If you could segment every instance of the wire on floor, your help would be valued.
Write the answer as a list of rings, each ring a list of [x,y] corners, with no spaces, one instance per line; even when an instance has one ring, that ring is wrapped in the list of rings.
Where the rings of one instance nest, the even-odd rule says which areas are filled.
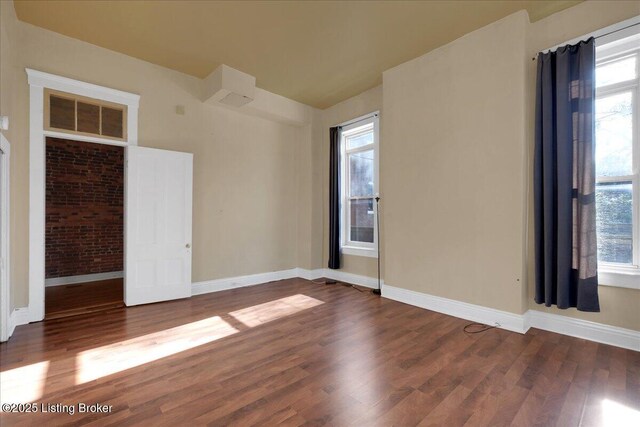
[[[484,324],[478,323],[471,323],[464,326],[463,331],[468,334],[475,334],[484,332],[488,330],[496,328],[498,326],[492,326]]]
[[[343,286],[350,287],[362,293],[364,291],[358,288],[354,285],[346,283],[336,281],[335,284],[338,284]],[[310,280],[312,283],[322,285],[326,285],[328,284],[326,280],[320,281],[314,280]]]

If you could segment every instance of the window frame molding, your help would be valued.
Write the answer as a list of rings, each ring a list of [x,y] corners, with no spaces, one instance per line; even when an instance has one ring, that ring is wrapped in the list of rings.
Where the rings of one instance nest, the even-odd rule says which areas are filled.
[[[342,254],[365,257],[378,258],[378,231],[376,226],[378,213],[376,208],[375,197],[379,195],[379,111],[376,111],[351,120],[340,125],[341,129],[340,136],[340,169],[341,173],[340,192],[341,196],[340,205],[340,221],[341,225],[340,246]],[[350,197],[347,193],[348,188],[349,172],[347,161],[347,155],[349,154],[367,151],[373,149],[374,155],[374,190],[372,196],[358,196]],[[350,227],[350,219],[347,201],[361,199],[365,200],[374,198],[374,234],[374,238],[372,243],[360,242],[351,241],[349,237]],[[367,125],[373,124],[373,137],[374,143],[348,150],[346,149],[346,139],[350,136],[349,132]]]
[[[61,91],[49,88],[44,88],[44,129],[47,133],[58,134],[73,135],[110,140],[117,142],[124,143],[128,141],[128,105],[117,103]],[[102,130],[102,107],[122,111],[122,119],[123,137],[115,137],[106,135],[67,129],[52,127],[50,123],[51,119],[50,110],[50,99],[52,96],[69,100],[74,101],[75,107],[75,112],[76,130],[78,126],[78,102],[99,107],[99,125],[100,133]]]
[[[632,175],[609,177],[596,177],[596,183],[631,181],[633,202],[632,211],[633,258],[631,264],[598,262],[598,279],[599,285],[635,289],[640,289],[640,105],[640,48],[624,49],[619,41],[629,37],[636,39],[640,38],[640,27],[636,26],[615,33],[604,36],[599,44],[596,40],[596,67],[610,63],[632,55],[636,55],[636,78],[596,88],[596,99],[631,92],[633,121],[632,126]]]

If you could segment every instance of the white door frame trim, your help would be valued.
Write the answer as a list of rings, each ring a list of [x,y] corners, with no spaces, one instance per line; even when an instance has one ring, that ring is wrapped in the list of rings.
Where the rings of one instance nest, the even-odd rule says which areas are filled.
[[[0,178],[0,207],[2,211],[0,214],[0,234],[2,238],[0,242],[0,263],[4,264],[0,269],[0,342],[6,341],[12,333],[9,326],[10,318],[10,231],[9,223],[10,209],[10,145],[5,136],[0,133],[0,172],[2,176]]]
[[[29,166],[29,300],[28,309],[30,322],[44,320],[45,258],[45,137],[53,136],[96,143],[126,146],[138,144],[138,119],[139,95],[34,70],[26,68],[30,90],[29,115],[29,139],[30,143]],[[62,132],[52,132],[44,130],[44,89],[50,89],[110,102],[127,105],[127,140],[121,142],[95,137],[82,137]]]

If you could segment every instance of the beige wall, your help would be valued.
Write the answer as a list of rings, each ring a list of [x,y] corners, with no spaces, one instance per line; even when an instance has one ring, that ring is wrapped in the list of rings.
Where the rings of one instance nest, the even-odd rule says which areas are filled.
[[[640,291],[601,286],[602,313],[583,313],[572,310],[547,309],[532,303],[533,263],[530,188],[535,66],[530,58],[535,52],[640,13],[640,2],[587,2],[530,25],[525,12],[517,13],[384,73],[383,85],[322,111],[313,110],[309,125],[296,127],[201,103],[201,80],[15,21],[11,2],[2,2],[0,107],[11,119],[11,130],[5,134],[12,144],[12,295],[15,308],[28,304],[28,92],[24,66],[140,94],[140,145],[194,153],[194,238],[193,281],[198,281],[299,267],[310,269],[325,268],[328,260],[328,183],[329,127],[377,110],[381,110],[381,210],[383,275],[387,284],[520,314],[530,308],[640,330]],[[376,259],[344,255],[342,271],[374,278],[376,274]],[[175,115],[175,105],[185,105],[186,115]]]
[[[383,76],[383,115],[381,180],[385,226],[385,284],[516,313],[523,313],[524,184],[525,118],[524,102],[525,86],[525,38],[526,12],[519,12],[465,36],[443,47],[385,72]]]
[[[294,268],[299,264],[298,246],[303,239],[298,237],[299,221],[305,230],[311,227],[312,211],[299,213],[301,185],[307,185],[313,180],[308,168],[298,167],[298,156],[308,163],[313,147],[311,140],[312,126],[297,127],[201,103],[201,80],[16,21],[19,48],[17,85],[9,85],[17,97],[17,110],[11,111],[12,141],[12,276],[12,293],[17,307],[28,305],[28,98],[28,88],[24,67],[30,68],[135,93],[141,95],[139,115],[139,145],[194,153],[193,268],[193,282]],[[300,262],[310,264],[312,255],[310,246]],[[176,115],[176,104],[185,106],[186,115]]]
[[[322,182],[323,206],[322,210],[323,216],[322,237],[322,267],[327,267],[328,263],[329,207],[328,203],[329,197],[329,128],[350,120],[373,112],[382,110],[382,86],[378,86],[322,111],[322,140],[316,143],[321,145],[322,151]],[[341,255],[341,271],[371,277],[377,277],[377,258],[348,255]],[[384,145],[384,140],[380,139],[380,145]],[[381,111],[381,124],[384,117]],[[381,200],[381,205],[385,202]],[[381,245],[385,242],[381,241]]]
[[[323,210],[322,187],[322,166],[321,161],[322,153],[321,138],[322,140],[321,110],[312,110],[311,124],[298,130],[305,136],[299,137],[297,146],[298,154],[296,158],[298,202],[298,232],[297,267],[312,270],[322,268],[322,245],[323,231],[322,226]]]
[[[529,292],[527,301],[531,309],[637,330],[640,330],[640,290],[636,290],[606,286],[599,286],[599,293],[601,312],[597,313],[580,312],[575,309],[560,310],[555,307],[548,308],[534,303],[534,269],[535,255],[533,243],[533,206],[532,171],[534,139],[534,110],[536,69],[535,62],[529,59],[527,63],[528,113],[527,139],[529,160],[528,205],[529,212],[527,257],[529,266],[528,273]],[[528,35],[528,52],[531,57],[537,52],[640,14],[640,1],[617,2],[605,1],[589,1],[553,15],[530,25]]]
[[[0,115],[12,117],[20,107],[16,89],[19,73],[18,49],[16,47],[18,37],[17,21],[11,2],[0,2]],[[15,159],[22,156],[21,148],[15,142],[18,131],[13,120],[11,120],[9,130],[2,132],[11,144],[11,175],[10,189],[11,195],[14,199],[21,190],[20,180],[24,177],[22,171],[15,167]],[[17,241],[10,246],[10,264],[11,284],[17,278],[22,278],[21,271],[14,269],[14,260],[19,258],[21,254],[25,253],[27,247],[25,241]],[[12,203],[10,215],[10,230],[12,234],[16,228],[21,226],[25,223],[28,212]],[[10,310],[20,305],[21,300],[11,293]]]
[[[640,290],[600,286],[601,313],[589,313],[539,306],[533,302],[534,270],[532,193],[531,189],[535,84],[535,62],[530,59],[536,52],[639,14],[640,2],[630,2],[586,2],[532,24],[524,13],[515,14],[472,33],[437,50],[385,72],[383,82],[383,116],[381,181],[386,248],[384,256],[385,282],[391,285],[517,313],[534,309],[640,331]]]

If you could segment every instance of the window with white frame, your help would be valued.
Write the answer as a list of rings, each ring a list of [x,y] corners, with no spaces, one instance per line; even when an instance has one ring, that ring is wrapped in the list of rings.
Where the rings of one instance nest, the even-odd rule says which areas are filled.
[[[640,234],[638,223],[640,208],[640,186],[638,180],[640,164],[639,118],[640,82],[640,34],[636,34],[598,44],[596,51],[596,91],[595,114],[596,162],[596,221],[598,240],[598,260],[602,271],[638,273],[640,264]]]
[[[342,252],[346,254],[377,257],[377,231],[376,227],[377,215],[375,198],[378,193],[378,113],[343,126],[341,130],[341,190],[342,197],[341,206],[342,235],[341,240]]]

